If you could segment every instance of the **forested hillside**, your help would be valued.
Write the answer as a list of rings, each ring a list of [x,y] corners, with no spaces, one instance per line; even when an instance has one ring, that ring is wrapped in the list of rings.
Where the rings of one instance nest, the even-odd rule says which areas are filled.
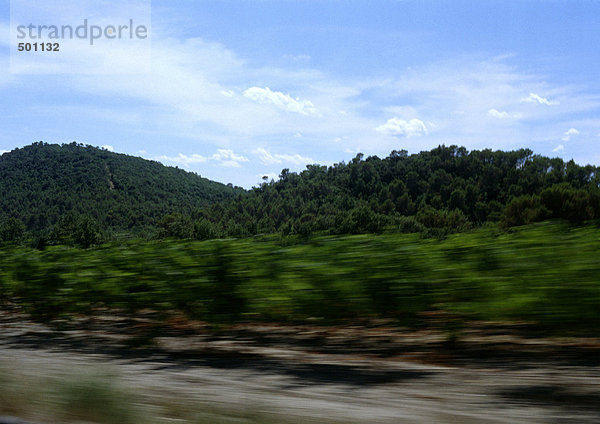
[[[54,228],[60,223],[63,230],[67,227],[91,225],[102,231],[126,231],[140,235],[154,228],[159,220],[167,214],[177,212],[188,214],[199,207],[230,198],[243,190],[218,183],[180,169],[164,166],[160,163],[75,143],[59,145],[40,142],[0,155],[0,223],[6,239],[25,229],[33,233]]]
[[[208,236],[223,235],[243,236],[276,232],[305,235],[315,232],[326,232],[338,234],[377,232],[387,228],[408,232],[426,231],[435,234],[457,231],[495,221],[505,226],[520,225],[547,219],[559,218],[577,222],[600,218],[600,176],[595,166],[580,166],[571,161],[534,155],[530,149],[506,152],[486,150],[469,152],[463,147],[441,146],[433,150],[410,155],[405,151],[394,151],[385,159],[372,156],[365,159],[360,153],[349,164],[341,163],[330,166],[308,165],[306,170],[298,174],[283,170],[278,181],[267,182],[253,189],[248,196],[239,196],[233,201],[204,208],[190,220]],[[176,237],[184,224],[174,226],[171,234]]]
[[[464,147],[446,146],[410,155],[405,151],[394,151],[386,158],[356,156],[352,161],[331,166],[309,165],[300,174],[283,169],[278,181],[266,182],[248,192],[208,180],[182,170],[163,166],[159,163],[75,143],[59,146],[40,142],[0,156],[0,242],[5,241],[41,238],[42,244],[71,244],[86,246],[99,243],[112,234],[122,232],[143,237],[207,239],[232,236],[237,237],[276,233],[306,236],[315,233],[344,234],[370,233],[388,230],[399,232],[423,232],[430,235],[441,235],[476,227],[492,222],[507,227],[558,218],[577,223],[600,218],[600,178],[597,167],[535,155],[528,149],[507,152],[486,150],[469,152]]]

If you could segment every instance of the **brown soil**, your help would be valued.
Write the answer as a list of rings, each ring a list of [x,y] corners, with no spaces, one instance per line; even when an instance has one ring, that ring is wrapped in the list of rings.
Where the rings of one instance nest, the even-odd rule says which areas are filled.
[[[399,423],[482,423],[600,423],[600,342],[598,338],[541,337],[524,325],[474,324],[463,330],[456,341],[449,342],[446,333],[430,329],[416,331],[394,327],[385,322],[341,326],[245,324],[216,328],[180,317],[171,317],[164,324],[149,313],[133,318],[100,311],[92,317],[48,326],[32,322],[16,310],[5,308],[0,311],[0,364],[23,377],[68,373],[73,370],[104,369],[116,376],[121,384],[141,397],[148,408],[161,408],[153,418],[158,422]],[[184,413],[189,410],[201,410],[212,416],[192,420]],[[20,418],[43,422],[33,407]]]

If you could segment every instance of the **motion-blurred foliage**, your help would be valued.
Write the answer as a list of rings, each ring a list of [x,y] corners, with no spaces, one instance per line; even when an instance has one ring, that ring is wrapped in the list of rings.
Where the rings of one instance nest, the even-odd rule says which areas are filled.
[[[573,227],[557,222],[522,227],[506,232],[488,229],[453,235],[444,240],[423,239],[416,235],[397,234],[318,237],[286,246],[276,237],[234,240],[130,242],[85,250],[54,245],[42,251],[17,247],[0,249],[0,298],[20,304],[35,317],[46,319],[88,312],[98,306],[121,309],[131,312],[145,308],[161,311],[181,311],[192,317],[214,322],[245,320],[301,321],[318,319],[327,322],[358,318],[388,317],[408,325],[419,323],[423,312],[441,310],[470,319],[514,320],[532,322],[553,330],[598,333],[600,321],[600,229],[594,226]]]

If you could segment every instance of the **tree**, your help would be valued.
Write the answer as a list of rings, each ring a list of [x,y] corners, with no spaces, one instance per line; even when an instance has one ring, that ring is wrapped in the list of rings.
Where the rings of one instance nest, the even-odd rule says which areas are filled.
[[[0,243],[16,243],[20,241],[23,237],[26,230],[25,226],[22,221],[16,218],[12,217],[5,221],[0,224]]]
[[[464,212],[466,205],[466,192],[461,189],[456,189],[451,193],[449,201],[448,206],[451,210],[458,209]]]
[[[160,238],[169,238],[188,239],[193,238],[195,230],[194,226],[190,217],[185,216],[180,213],[173,213],[165,216],[159,221],[159,232],[158,234]],[[200,234],[203,230],[199,228],[199,232]]]
[[[541,204],[539,196],[534,196],[524,195],[513,199],[506,207],[502,219],[502,224],[507,227],[524,225],[534,222],[540,221],[547,218],[549,214],[548,210]]]
[[[88,215],[80,215],[74,212],[70,212],[60,217],[58,222],[53,228],[48,237],[49,244],[62,244],[86,248],[96,245],[101,244],[103,240],[99,226],[96,220]]]

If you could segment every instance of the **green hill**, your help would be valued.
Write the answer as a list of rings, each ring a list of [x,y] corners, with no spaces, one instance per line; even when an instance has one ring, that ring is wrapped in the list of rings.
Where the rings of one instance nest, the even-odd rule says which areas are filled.
[[[156,162],[74,143],[60,146],[41,142],[0,155],[0,242],[23,239],[24,230],[50,244],[73,244],[86,246],[106,240],[106,234],[122,232],[144,237],[166,237],[206,239],[234,236],[239,237],[273,233],[307,235],[314,233],[345,234],[372,233],[387,230],[441,235],[476,227],[492,222],[505,226],[516,226],[549,219],[563,219],[577,223],[600,218],[600,175],[597,167],[536,155],[529,149],[514,151],[467,151],[464,147],[446,146],[410,155],[405,151],[394,151],[386,158],[356,156],[352,161],[331,166],[309,165],[300,174],[283,169],[278,181],[267,182],[249,191],[214,182],[177,168],[166,167]]]
[[[238,197],[229,202],[207,206],[194,218],[205,227],[211,226],[214,234],[241,236],[276,232],[305,235],[316,232],[337,234],[370,233],[392,228],[404,232],[426,232],[430,234],[442,234],[480,226],[488,222],[498,222],[505,226],[515,226],[548,219],[563,219],[576,223],[600,218],[600,175],[597,167],[577,165],[574,161],[565,162],[561,159],[535,155],[528,149],[513,151],[468,151],[463,147],[441,146],[435,149],[410,155],[405,151],[394,151],[384,159],[373,156],[365,158],[360,153],[349,163],[340,163],[330,166],[308,165],[306,170],[296,174],[283,169],[278,181],[267,182],[253,189],[249,195]]]
[[[244,190],[218,183],[180,169],[164,166],[160,163],[76,143],[59,145],[40,142],[0,155],[0,223],[16,218],[24,224],[27,230],[34,232],[51,228],[66,216],[87,216],[96,222],[101,230],[124,231],[140,235],[154,230],[158,221],[168,214],[175,213],[190,214],[194,209],[231,198]]]

